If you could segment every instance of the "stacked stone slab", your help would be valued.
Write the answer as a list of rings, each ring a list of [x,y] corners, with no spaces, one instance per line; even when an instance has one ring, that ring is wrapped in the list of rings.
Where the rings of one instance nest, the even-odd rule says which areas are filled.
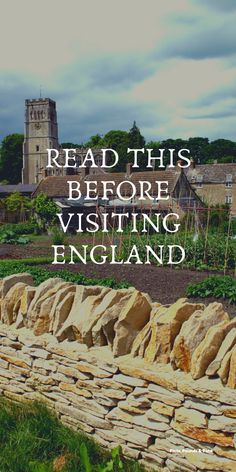
[[[102,445],[109,448],[120,443],[124,454],[138,460],[147,467],[157,471],[161,466],[166,471],[236,471],[236,321],[230,319],[220,303],[215,302],[208,305],[190,303],[187,299],[181,299],[171,306],[162,306],[134,288],[118,290],[97,286],[78,286],[53,277],[34,288],[31,275],[23,273],[7,277],[0,282],[0,393],[14,401],[42,400],[55,411],[61,420],[70,427],[80,429],[94,437]]]
[[[220,379],[210,379],[206,377],[194,381],[190,374],[179,370],[173,371],[171,364],[151,364],[141,359],[129,356],[114,357],[109,346],[89,348],[78,341],[59,341],[51,334],[35,336],[29,328],[17,328],[0,324],[0,393],[12,401],[25,402],[36,400],[45,402],[58,416],[65,425],[76,430],[81,430],[93,437],[102,446],[111,448],[118,444],[122,446],[123,454],[138,461],[150,470],[179,471],[195,472],[206,471],[236,471],[236,391],[223,386]]]
[[[230,321],[228,314],[223,310],[222,304],[214,302],[207,306],[197,303],[191,303],[186,299],[181,299],[169,306],[164,306],[156,302],[152,302],[149,296],[133,288],[117,290],[99,286],[82,286],[67,282],[57,277],[46,280],[37,287],[33,286],[31,274],[24,273],[10,276],[0,281],[0,319],[4,324],[13,325],[18,328],[27,327],[37,336],[48,333],[53,335],[60,341],[66,340],[79,342],[90,348],[94,346],[109,346],[115,357],[130,354],[134,357],[139,357],[150,363],[171,363],[173,369],[180,369],[191,374],[195,380],[204,376],[220,378],[223,384],[231,388],[236,388],[236,320]]]
[[[130,352],[133,342],[139,332],[149,320],[152,307],[152,302],[148,295],[140,292],[133,288],[118,290],[114,290],[107,287],[95,286],[81,286],[70,283],[56,277],[46,280],[37,287],[33,287],[33,281],[31,275],[23,273],[4,278],[0,283],[0,319],[4,324],[30,328],[36,336],[51,332],[59,340],[76,340],[85,344],[89,347],[109,345],[116,356],[126,354]]]

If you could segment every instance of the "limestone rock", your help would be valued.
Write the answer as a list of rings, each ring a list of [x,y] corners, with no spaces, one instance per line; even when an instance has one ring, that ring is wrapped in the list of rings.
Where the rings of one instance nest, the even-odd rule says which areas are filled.
[[[231,460],[220,457],[215,456],[217,455],[211,454],[202,453],[200,454],[193,453],[189,452],[187,456],[188,461],[199,469],[204,471],[209,470],[217,471],[222,472],[222,471],[227,472],[233,472],[236,468],[236,462]]]
[[[203,311],[197,311],[183,324],[179,334],[176,338],[174,344],[171,354],[171,361],[173,366],[187,372],[191,371],[191,361],[194,350],[195,350],[204,338],[209,328],[223,321],[229,321],[228,313],[224,312],[222,304],[214,302],[208,305],[208,307]]]
[[[224,338],[225,333],[224,329],[228,323],[223,321],[223,322],[209,328],[204,339],[202,340],[193,353],[191,361],[191,373],[193,378],[196,379],[200,378],[205,375],[206,370],[209,365],[215,358],[219,350],[221,345]]]
[[[126,423],[132,424],[145,428],[149,435],[149,431],[160,431],[164,432],[168,430],[169,429],[169,425],[165,422],[159,422],[153,421],[148,419],[146,415],[137,415],[128,413],[118,408],[114,408],[108,413],[107,418],[108,419],[112,421],[113,420],[120,420]]]
[[[227,386],[234,389],[236,388],[236,346],[235,346],[232,351],[230,359],[229,375],[228,378]]]
[[[112,290],[107,288],[103,288],[100,293],[92,299],[92,297],[87,298],[83,303],[82,307],[84,312],[83,319],[81,319],[80,327],[80,331],[82,336],[82,341],[90,348],[93,344],[93,337],[92,330],[105,312],[107,315],[107,310],[113,306],[115,306],[122,296],[122,292],[121,294],[120,291]]]
[[[221,413],[223,413],[223,415],[228,417],[235,418],[236,418],[236,406],[225,405],[221,405],[219,408]]]
[[[137,357],[144,358],[145,352],[150,341],[152,334],[152,332],[153,316],[150,320],[144,327],[136,337],[134,340],[131,351],[131,355],[134,357],[139,356]],[[164,306],[163,309],[165,309]]]
[[[113,380],[119,383],[134,387],[144,387],[146,384],[147,383],[143,380],[133,377],[121,374],[118,374],[113,376]]]
[[[33,285],[33,279],[31,275],[27,273],[19,273],[21,274],[16,274],[8,276],[3,279],[2,279],[0,287],[0,298],[5,298],[5,297],[10,289],[12,287],[16,284],[19,283],[23,283],[26,285]]]
[[[236,342],[236,328],[232,328],[228,333],[222,343],[216,357],[211,363],[208,368],[206,372],[207,375],[212,376],[210,375],[215,375],[218,370],[221,366],[221,364],[225,356],[231,349],[235,344]]]
[[[181,434],[190,438],[196,439],[202,442],[215,444],[226,447],[233,447],[234,443],[232,434],[222,432],[218,431],[213,431],[209,429],[205,428],[199,428],[172,420],[171,425],[172,428],[177,431]]]
[[[89,413],[82,411],[82,409],[75,408],[71,406],[68,406],[57,402],[56,406],[56,410],[68,416],[73,417],[84,423],[94,427],[109,430],[113,429],[111,424],[107,419],[105,420],[101,418],[95,416]]]
[[[128,301],[121,311],[119,318],[115,325],[115,337],[113,347],[113,352],[115,356],[119,356],[127,354],[131,351],[132,344],[136,336],[149,320],[151,311],[151,305],[148,299],[145,295],[140,292],[135,290],[132,294]]]
[[[231,350],[227,352],[223,359],[222,359],[220,367],[217,373],[221,380],[224,385],[227,384],[229,374],[230,366],[230,362],[232,353],[234,348],[231,349]]]
[[[74,293],[73,291],[69,291],[57,306],[55,312],[55,314],[52,325],[52,331],[55,336],[57,333],[61,328],[69,315],[70,312],[73,304],[74,298]],[[66,292],[69,289],[65,289]],[[51,314],[50,312],[50,316],[51,318]],[[55,299],[54,302],[55,304]]]
[[[136,359],[128,358],[125,356],[119,360],[118,364],[121,372],[128,375],[145,380],[152,382],[168,389],[176,389],[177,382],[176,379],[176,375],[173,371],[170,365],[161,364],[157,364],[151,365],[138,358]]]
[[[98,346],[109,345],[112,347],[115,335],[114,326],[123,308],[129,299],[132,293],[136,289],[131,288],[129,289],[124,289],[113,291],[113,290],[109,293],[104,301],[108,306],[104,309],[96,323],[92,329],[92,337],[93,345]],[[98,311],[105,307],[102,302],[102,307],[98,307]]]
[[[56,295],[54,301],[49,317],[50,320],[49,331],[52,332],[54,331],[53,325],[54,327],[54,319],[56,315],[56,311],[58,306],[64,299],[68,293],[75,293],[76,289],[76,285],[68,282],[64,282],[61,288],[56,293]]]
[[[207,426],[207,418],[205,414],[199,412],[199,411],[192,409],[188,409],[184,407],[182,407],[175,410],[175,421],[188,424],[189,426],[193,425],[195,427],[202,428],[206,428]]]
[[[60,278],[50,278],[40,284],[36,289],[34,297],[30,304],[28,309],[27,320],[27,327],[32,328],[36,319],[37,319],[41,304],[45,299],[44,295],[56,286],[57,286],[57,290],[58,288],[60,283],[66,283]],[[49,296],[53,294],[51,292]]]
[[[231,459],[236,461],[236,450],[234,449],[225,448],[217,446],[215,447],[214,448],[214,452],[219,456],[227,458],[227,459]],[[236,467],[236,462],[235,465]]]
[[[93,302],[96,306],[96,297],[100,297],[99,296],[104,288],[99,286],[76,286],[76,289],[73,304],[70,312],[66,320],[59,331],[57,332],[56,336],[59,341],[62,341],[66,339],[71,340],[77,340],[82,341],[82,337],[80,332],[81,326],[81,322],[80,317],[84,322],[84,308],[88,309],[88,305],[81,308],[84,301],[88,298],[90,298],[90,308]],[[95,297],[91,301],[91,297]]]
[[[184,395],[176,391],[171,391],[157,385],[152,384],[150,383],[148,387],[148,390],[147,397],[153,400],[156,400],[165,404],[173,407],[177,407],[181,406],[184,399]]]
[[[16,329],[19,329],[24,327],[24,320],[22,315],[20,311],[19,311],[17,315],[15,325]]]
[[[212,430],[216,430],[228,432],[232,433],[236,433],[236,423],[235,418],[231,418],[223,416],[214,416],[214,415],[210,417],[208,427]]]
[[[20,304],[19,312],[21,315],[24,321],[24,325],[25,323],[25,319],[27,315],[29,308],[30,305],[35,295],[36,289],[35,287],[27,286],[26,286],[21,297]]]
[[[210,402],[206,400],[202,401],[193,397],[187,397],[185,401],[183,406],[186,408],[197,410],[204,413],[214,415],[220,415],[221,413],[220,404],[219,402],[215,402],[211,400]]]
[[[40,306],[40,311],[36,320],[35,321],[33,328],[33,333],[35,336],[39,336],[45,333],[48,333],[49,327],[49,315],[55,298],[55,294],[43,300]]]
[[[169,405],[167,405],[159,401],[153,401],[151,405],[152,410],[158,413],[172,417],[173,417],[174,413],[174,407]]]
[[[179,300],[168,308],[161,306],[157,307],[156,312],[152,312],[151,320],[149,324],[150,326],[151,336],[147,343],[147,337],[144,337],[143,343],[148,344],[145,350],[144,359],[151,363],[155,362],[168,363],[170,359],[170,354],[174,341],[180,330],[182,325],[196,310],[200,310],[204,308],[205,305],[189,303],[185,298]]]
[[[10,288],[7,293],[7,294],[3,300],[1,306],[1,314],[2,322],[6,324],[11,325],[16,319],[19,310],[20,304],[20,300],[26,286],[26,284],[21,282],[18,282]]]
[[[168,468],[166,469],[168,470],[163,472],[193,472],[197,470],[194,466],[193,466],[186,460],[181,456],[175,454],[174,456],[173,454],[169,457],[171,457],[171,459],[167,459],[166,464]],[[213,472],[211,471],[206,471],[209,472]]]

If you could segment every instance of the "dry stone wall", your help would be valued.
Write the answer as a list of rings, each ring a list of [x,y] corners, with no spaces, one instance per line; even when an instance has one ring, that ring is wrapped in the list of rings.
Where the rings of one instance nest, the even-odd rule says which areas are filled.
[[[113,290],[102,287],[83,287],[65,282],[60,279],[51,279],[34,288],[30,274],[18,274],[4,279],[0,282],[1,310],[0,335],[0,393],[13,401],[26,402],[32,400],[43,401],[58,414],[62,422],[70,427],[84,431],[106,448],[120,443],[124,454],[139,461],[149,468],[156,470],[161,466],[165,472],[230,471],[236,471],[236,392],[235,388],[236,356],[236,322],[230,320],[219,302],[207,306],[190,303],[183,298],[172,305],[164,307],[151,301],[148,295],[140,293],[133,288],[125,290]]]

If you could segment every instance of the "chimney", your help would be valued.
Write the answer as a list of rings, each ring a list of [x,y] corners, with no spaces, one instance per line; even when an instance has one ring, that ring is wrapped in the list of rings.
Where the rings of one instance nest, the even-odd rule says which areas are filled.
[[[191,169],[195,169],[196,165],[195,161],[191,158],[190,163],[190,167]]]
[[[216,159],[214,159],[213,163],[216,164],[218,163],[218,160]]]
[[[131,175],[132,167],[132,163],[127,163],[126,166],[126,177],[129,177]]]

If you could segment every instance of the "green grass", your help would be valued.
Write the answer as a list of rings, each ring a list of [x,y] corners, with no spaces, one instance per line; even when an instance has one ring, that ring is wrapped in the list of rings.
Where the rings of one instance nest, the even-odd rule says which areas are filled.
[[[35,403],[21,406],[12,403],[2,398],[0,402],[0,472],[52,472],[56,470],[55,465],[55,461],[65,457],[66,463],[62,469],[56,469],[61,472],[102,472],[111,471],[140,472],[144,470],[136,463],[124,460],[119,456],[117,451],[112,454],[104,451],[93,441],[80,432],[75,432],[62,425],[56,417],[43,405]]]
[[[82,285],[100,285],[105,286],[116,289],[121,288],[128,288],[129,284],[125,281],[119,283],[113,278],[104,278],[100,279],[96,278],[91,278],[87,277],[82,274],[75,272],[71,272],[67,270],[56,270],[51,271],[44,268],[38,266],[39,262],[37,259],[30,259],[28,262],[26,258],[24,261],[20,260],[8,260],[0,261],[0,279],[10,275],[25,272],[27,272],[31,274],[34,280],[35,286],[52,277],[59,277],[66,281]],[[42,259],[40,259],[40,264],[42,264]],[[45,257],[44,261],[45,263],[46,259]]]

